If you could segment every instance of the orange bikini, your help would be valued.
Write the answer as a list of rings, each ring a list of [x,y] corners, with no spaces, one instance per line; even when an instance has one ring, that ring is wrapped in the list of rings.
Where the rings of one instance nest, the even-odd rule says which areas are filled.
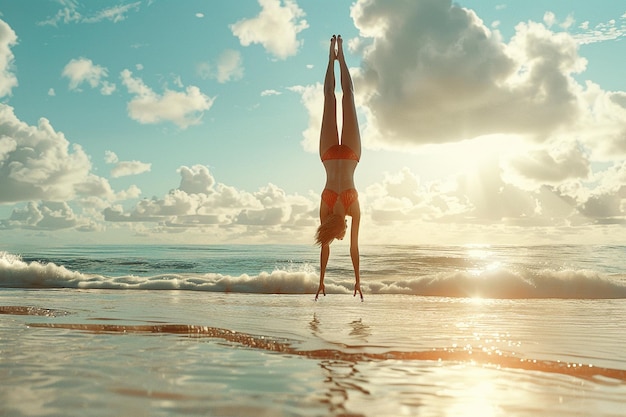
[[[322,191],[321,199],[328,205],[328,207],[332,210],[336,203],[338,198],[339,198],[346,211],[352,203],[358,199],[358,193],[356,189],[352,188],[343,190],[339,193],[333,190],[327,188]],[[321,157],[322,162],[329,160],[353,160],[359,162],[359,158],[353,150],[346,145],[338,145],[340,144],[331,146]]]
[[[342,145],[338,144],[330,147],[324,154],[321,158],[322,162],[329,160],[335,160],[339,159],[344,160],[354,160],[358,162],[359,158],[356,154],[351,148],[346,145]]]
[[[357,190],[353,188],[344,190],[340,193],[339,193],[327,188],[323,190],[321,197],[323,201],[327,204],[329,208],[333,208],[338,198],[339,198],[346,211],[353,202],[358,199],[358,194]]]

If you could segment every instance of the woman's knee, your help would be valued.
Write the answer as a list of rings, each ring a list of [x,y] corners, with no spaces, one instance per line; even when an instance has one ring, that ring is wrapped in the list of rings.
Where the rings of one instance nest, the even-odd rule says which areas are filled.
[[[324,99],[326,103],[336,103],[336,98],[335,91],[334,87],[324,87]]]

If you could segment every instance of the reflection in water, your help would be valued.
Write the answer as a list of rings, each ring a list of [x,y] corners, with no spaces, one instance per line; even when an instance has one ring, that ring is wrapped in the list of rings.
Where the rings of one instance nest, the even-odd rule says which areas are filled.
[[[0,306],[0,314],[15,315],[24,315],[39,316],[52,317],[65,316],[70,314],[69,312],[58,310],[42,308],[35,307],[29,306]]]
[[[319,329],[320,324],[320,320],[318,319],[316,314],[314,313],[312,321],[309,323],[309,327],[312,331],[313,334],[316,335],[320,333],[320,327]]]
[[[507,415],[512,409],[527,415],[552,404],[555,398],[564,402],[567,414],[576,414],[582,384],[590,387],[583,392],[589,398],[598,384],[603,384],[605,391],[600,391],[595,398],[599,403],[616,402],[616,407],[624,407],[616,400],[600,397],[612,389],[621,393],[626,385],[626,371],[567,362],[528,359],[513,352],[491,348],[499,345],[479,332],[484,348],[453,344],[443,348],[408,348],[404,350],[394,350],[355,343],[351,345],[336,343],[328,348],[305,346],[294,340],[246,333],[216,327],[148,322],[137,325],[111,324],[110,320],[106,323],[30,323],[31,327],[116,335],[132,333],[137,335],[168,334],[187,339],[208,338],[225,341],[224,346],[251,348],[269,358],[306,358],[307,367],[319,368],[313,377],[306,373],[293,380],[302,381],[302,391],[327,415],[359,416],[390,415],[494,416]],[[330,318],[314,314],[307,327],[316,337],[341,332],[355,340],[376,339],[376,325],[369,325],[359,318],[342,316]],[[178,407],[213,400],[205,395],[163,388],[153,390],[148,387],[123,385],[109,388],[114,393],[136,398],[145,398]],[[262,408],[249,413],[223,408],[220,415],[262,415]],[[65,375],[72,356],[68,356],[64,347],[61,372]],[[19,313],[47,315],[49,310],[30,311],[17,307]],[[43,408],[53,401],[52,391],[44,403],[30,402]],[[10,398],[26,398],[24,393],[13,390]],[[46,387],[39,386],[37,393],[46,398]],[[202,371],[198,370],[187,377],[200,378]],[[507,334],[493,334],[492,338],[509,338]],[[48,378],[45,382],[60,385],[60,381]],[[225,376],[234,370],[230,368],[225,370]],[[180,364],[187,370],[195,367]],[[283,392],[281,386],[272,392]],[[264,355],[267,351],[279,355]],[[588,402],[582,409],[590,409]],[[223,356],[216,359],[221,364]]]
[[[319,364],[325,376],[324,385],[324,393],[320,402],[327,405],[330,412],[334,415],[356,415],[348,412],[348,403],[356,398],[350,398],[362,395],[370,396],[370,392],[360,384],[366,385],[369,382],[360,374],[356,363],[344,361],[321,360]]]
[[[361,318],[349,322],[350,330],[349,335],[353,337],[357,338],[363,341],[363,342],[367,342],[367,337],[371,335],[371,331],[370,326],[364,323]],[[311,331],[314,336],[319,337],[322,332],[321,327],[321,322],[317,315],[314,312],[312,320],[309,323],[309,327]]]
[[[320,400],[321,403],[327,405],[330,415],[353,416],[358,416],[363,414],[355,414],[349,411],[348,404],[352,401],[358,401],[357,397],[364,396],[369,397],[371,392],[364,387],[370,383],[358,370],[358,360],[342,360],[341,355],[336,355],[338,360],[324,359],[319,360],[319,365],[325,377],[324,381],[322,398]],[[370,328],[360,318],[349,323],[350,329],[349,335],[367,342],[366,337],[372,334]],[[313,318],[309,324],[309,326],[314,336],[318,337],[321,332],[321,321],[314,312]]]
[[[352,329],[349,334],[353,336],[357,337],[361,339],[365,342],[367,342],[366,337],[371,335],[370,327],[362,322],[362,319],[358,318],[360,319],[350,322]]]
[[[473,267],[468,268],[468,272],[472,275],[477,277],[486,272],[493,272],[505,267],[505,264],[495,259],[495,255],[493,251],[489,250],[489,246],[482,246],[480,247],[471,247],[467,250],[466,255],[469,262]]]
[[[446,391],[446,396],[447,400],[444,408],[447,412],[446,414],[452,416],[462,415],[469,416],[492,417],[502,415],[504,411],[497,405],[499,402],[499,394],[501,397],[503,387],[498,387],[497,380],[492,373],[480,367],[469,366],[464,369],[463,374],[465,377],[451,385]],[[523,397],[524,392],[520,391]]]
[[[172,324],[122,325],[100,324],[42,323],[28,323],[29,327],[67,329],[99,333],[124,334],[129,333],[159,333],[172,334],[189,337],[202,337],[217,338],[252,348],[321,360],[343,360],[349,362],[366,362],[375,360],[428,361],[449,361],[507,368],[546,372],[568,375],[591,380],[600,376],[626,382],[626,370],[574,363],[548,360],[537,360],[520,357],[504,351],[474,350],[470,345],[462,347],[436,348],[418,351],[397,351],[375,352],[364,351],[350,352],[339,349],[327,349],[301,350],[294,346],[293,341],[253,335],[237,331],[206,326]]]

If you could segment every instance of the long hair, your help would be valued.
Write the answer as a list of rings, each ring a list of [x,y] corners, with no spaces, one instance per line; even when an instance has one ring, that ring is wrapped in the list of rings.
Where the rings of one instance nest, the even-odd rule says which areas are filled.
[[[315,237],[315,241],[318,246],[323,246],[328,245],[336,238],[345,230],[345,222],[344,217],[336,214],[330,214],[326,219],[318,228]]]

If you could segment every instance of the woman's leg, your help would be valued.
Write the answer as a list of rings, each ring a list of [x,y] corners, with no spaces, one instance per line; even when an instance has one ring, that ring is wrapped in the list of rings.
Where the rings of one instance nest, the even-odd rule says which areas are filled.
[[[361,153],[361,141],[355,105],[353,87],[351,76],[345,61],[342,45],[343,41],[340,35],[337,40],[337,60],[339,61],[341,85],[343,94],[342,105],[343,119],[341,139],[341,143],[350,147],[357,155],[360,159]]]
[[[321,130],[320,135],[320,158],[332,146],[339,144],[336,110],[335,84],[334,63],[336,56],[335,48],[336,44],[336,38],[333,34],[330,43],[329,59],[324,82],[324,105]],[[325,296],[324,278],[330,252],[329,245],[322,245],[320,256],[320,280],[317,292],[315,298],[317,300],[321,291]],[[329,208],[332,212],[332,207],[324,209],[324,204],[320,202],[320,221],[323,221],[328,215]]]
[[[343,123],[341,138],[341,143],[351,148],[360,159],[361,153],[361,141],[354,99],[354,93],[352,81],[345,59],[343,51],[343,41],[340,35],[337,40],[337,59],[339,62],[341,83],[343,95],[342,103]],[[350,207],[352,219],[350,251],[355,277],[354,297],[358,293],[363,302],[363,295],[360,286],[360,257],[358,241],[360,222],[360,206],[357,200]]]
[[[335,46],[336,44],[336,38],[333,34],[330,44],[329,60],[325,76],[324,85],[324,104],[322,122],[320,134],[320,145],[319,147],[320,157],[325,153],[327,149],[334,145],[339,144],[339,140],[337,124],[336,108],[335,85],[334,62],[336,58]]]

